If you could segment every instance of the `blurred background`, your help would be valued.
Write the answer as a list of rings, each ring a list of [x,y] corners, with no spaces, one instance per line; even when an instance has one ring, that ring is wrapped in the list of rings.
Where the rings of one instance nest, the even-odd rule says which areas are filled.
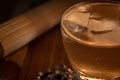
[[[48,1],[49,0],[0,0],[0,23],[2,23],[16,16],[25,12],[26,12],[26,11],[38,6],[39,5],[40,5]]]
[[[7,21],[5,20],[9,20],[9,19],[18,15],[25,12],[26,11],[38,6],[39,5],[43,4],[48,1],[52,1],[50,0],[0,0],[0,23]],[[75,0],[78,1],[87,1],[85,0]],[[113,0],[116,1],[120,1],[118,0]],[[97,1],[99,1],[97,0],[95,0]],[[111,0],[107,0],[109,1]],[[100,1],[102,0],[99,0]]]

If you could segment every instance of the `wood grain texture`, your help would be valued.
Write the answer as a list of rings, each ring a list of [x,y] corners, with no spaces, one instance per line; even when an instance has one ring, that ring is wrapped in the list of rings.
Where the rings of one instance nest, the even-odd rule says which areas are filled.
[[[57,26],[53,28],[41,36],[40,36],[36,39],[31,42],[27,45],[21,48],[14,52],[15,53],[10,55],[6,58],[9,60],[9,59],[16,62],[20,65],[21,69],[21,74],[20,72],[19,79],[17,80],[34,80],[34,79],[38,73],[39,71],[43,71],[42,72],[49,68],[54,67],[52,66],[64,64],[68,66],[68,67],[72,67],[71,66],[67,57],[65,53],[64,47],[63,46],[61,34],[60,29],[60,25],[57,25]]]
[[[6,59],[16,62],[21,68],[23,65],[23,63],[28,52],[29,44],[26,45],[12,53],[12,54],[6,57]]]
[[[5,51],[5,55],[3,56],[6,56],[18,49],[20,48],[34,39],[40,35],[47,31],[53,27],[57,24],[58,24],[63,13],[68,7],[76,3],[77,1],[66,0],[64,1],[65,0],[57,1],[51,1],[53,0],[49,1],[42,5],[36,8],[31,10],[31,11],[25,13],[6,22],[0,25],[0,42],[1,42],[3,46]]]
[[[0,41],[0,59],[2,59],[4,55],[4,50],[2,45]]]
[[[35,76],[36,76],[39,71],[44,71],[48,68],[52,67],[56,65],[64,64],[69,65],[69,62],[65,53],[63,46],[61,37],[60,32],[59,26],[56,27],[48,32],[42,36],[38,38],[30,43],[28,52],[25,59],[24,63],[23,63],[21,75],[20,74],[19,80],[33,80]]]
[[[9,60],[11,60],[18,63],[20,65],[21,69],[21,75],[20,73],[19,78],[18,80],[34,80],[34,79],[38,73],[39,71],[43,71],[42,72],[48,69],[49,68],[56,66],[54,65],[59,65],[64,64],[70,67],[70,64],[68,59],[65,53],[63,45],[62,40],[60,29],[60,25],[57,25],[57,26],[50,30],[46,33],[34,40],[30,43],[28,44],[30,45],[27,45],[14,52],[15,53],[10,55],[6,58]]]

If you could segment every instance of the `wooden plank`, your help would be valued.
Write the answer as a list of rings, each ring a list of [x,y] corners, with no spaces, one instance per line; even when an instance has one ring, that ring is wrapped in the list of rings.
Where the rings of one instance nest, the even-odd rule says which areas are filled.
[[[18,80],[34,80],[35,77],[39,71],[45,71],[47,69],[52,67],[56,65],[64,64],[70,67],[70,64],[68,59],[65,53],[63,45],[62,40],[60,29],[60,25],[57,25],[57,26],[50,30],[46,33],[34,40],[30,43],[29,42],[29,47],[28,45],[24,47],[19,49],[15,52],[9,56],[8,56],[7,60],[8,59],[12,60],[16,62],[21,66],[21,70],[22,70]],[[75,2],[70,2],[73,0],[68,0],[68,3],[67,0],[62,0],[64,4],[63,3],[61,8],[62,8],[66,5],[71,5],[77,3]],[[55,9],[57,12],[57,10],[59,11],[56,7]],[[36,22],[35,19],[34,22]],[[30,15],[29,18],[31,17]],[[58,16],[57,14],[56,16]],[[47,10],[47,7],[46,8]],[[47,19],[47,16],[46,17]],[[58,21],[59,23],[59,20]]]
[[[26,45],[19,49],[14,52],[12,52],[14,53],[6,57],[7,60],[11,60],[15,62],[21,67],[23,66],[23,63],[27,54],[29,46],[29,44]]]
[[[65,53],[62,41],[59,25],[58,26],[48,32],[42,36],[31,42],[30,45],[29,49],[23,64],[21,73],[19,79],[20,80],[34,80],[34,78],[40,70],[41,71],[45,71],[47,69],[52,67],[56,65],[64,64],[70,66],[68,59]]]
[[[49,1],[43,5],[40,6],[28,12],[13,19],[11,19],[11,20],[0,25],[0,41],[2,44],[5,51],[5,55],[3,56],[6,56],[13,52],[19,48],[23,46],[31,41],[37,37],[50,29],[57,24],[58,24],[63,13],[68,7],[76,3],[76,1],[72,1],[68,0],[64,1],[63,0],[61,1]]]

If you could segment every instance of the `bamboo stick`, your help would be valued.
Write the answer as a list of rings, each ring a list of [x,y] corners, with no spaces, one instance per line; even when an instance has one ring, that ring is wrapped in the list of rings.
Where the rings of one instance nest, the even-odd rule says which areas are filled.
[[[57,0],[56,1],[52,0],[54,1],[50,1],[30,11],[23,14],[8,21],[0,25],[0,41],[5,51],[4,56],[4,57],[8,55],[19,48],[28,43],[32,40],[34,39],[45,32],[50,29],[54,26],[59,23],[61,16],[66,9],[70,6],[76,3],[76,1],[65,0],[61,1],[63,0],[57,2]]]

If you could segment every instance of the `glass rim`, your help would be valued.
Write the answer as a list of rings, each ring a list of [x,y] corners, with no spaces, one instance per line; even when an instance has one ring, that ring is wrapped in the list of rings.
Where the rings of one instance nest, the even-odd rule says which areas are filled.
[[[74,41],[83,45],[84,46],[86,46],[98,48],[115,48],[120,47],[120,44],[111,46],[106,45],[104,46],[105,45],[101,45],[89,44],[91,43],[87,44],[89,43],[83,40],[78,39],[73,35],[66,29],[65,28],[65,24],[64,26],[63,21],[64,15],[65,15],[73,8],[79,5],[89,4],[90,2],[90,4],[93,3],[106,3],[115,4],[119,4],[120,6],[120,2],[116,1],[84,1],[79,3],[78,3],[68,8],[63,14],[61,18],[61,23],[60,21],[61,26],[61,30],[65,30],[64,31],[70,38],[74,38]]]

